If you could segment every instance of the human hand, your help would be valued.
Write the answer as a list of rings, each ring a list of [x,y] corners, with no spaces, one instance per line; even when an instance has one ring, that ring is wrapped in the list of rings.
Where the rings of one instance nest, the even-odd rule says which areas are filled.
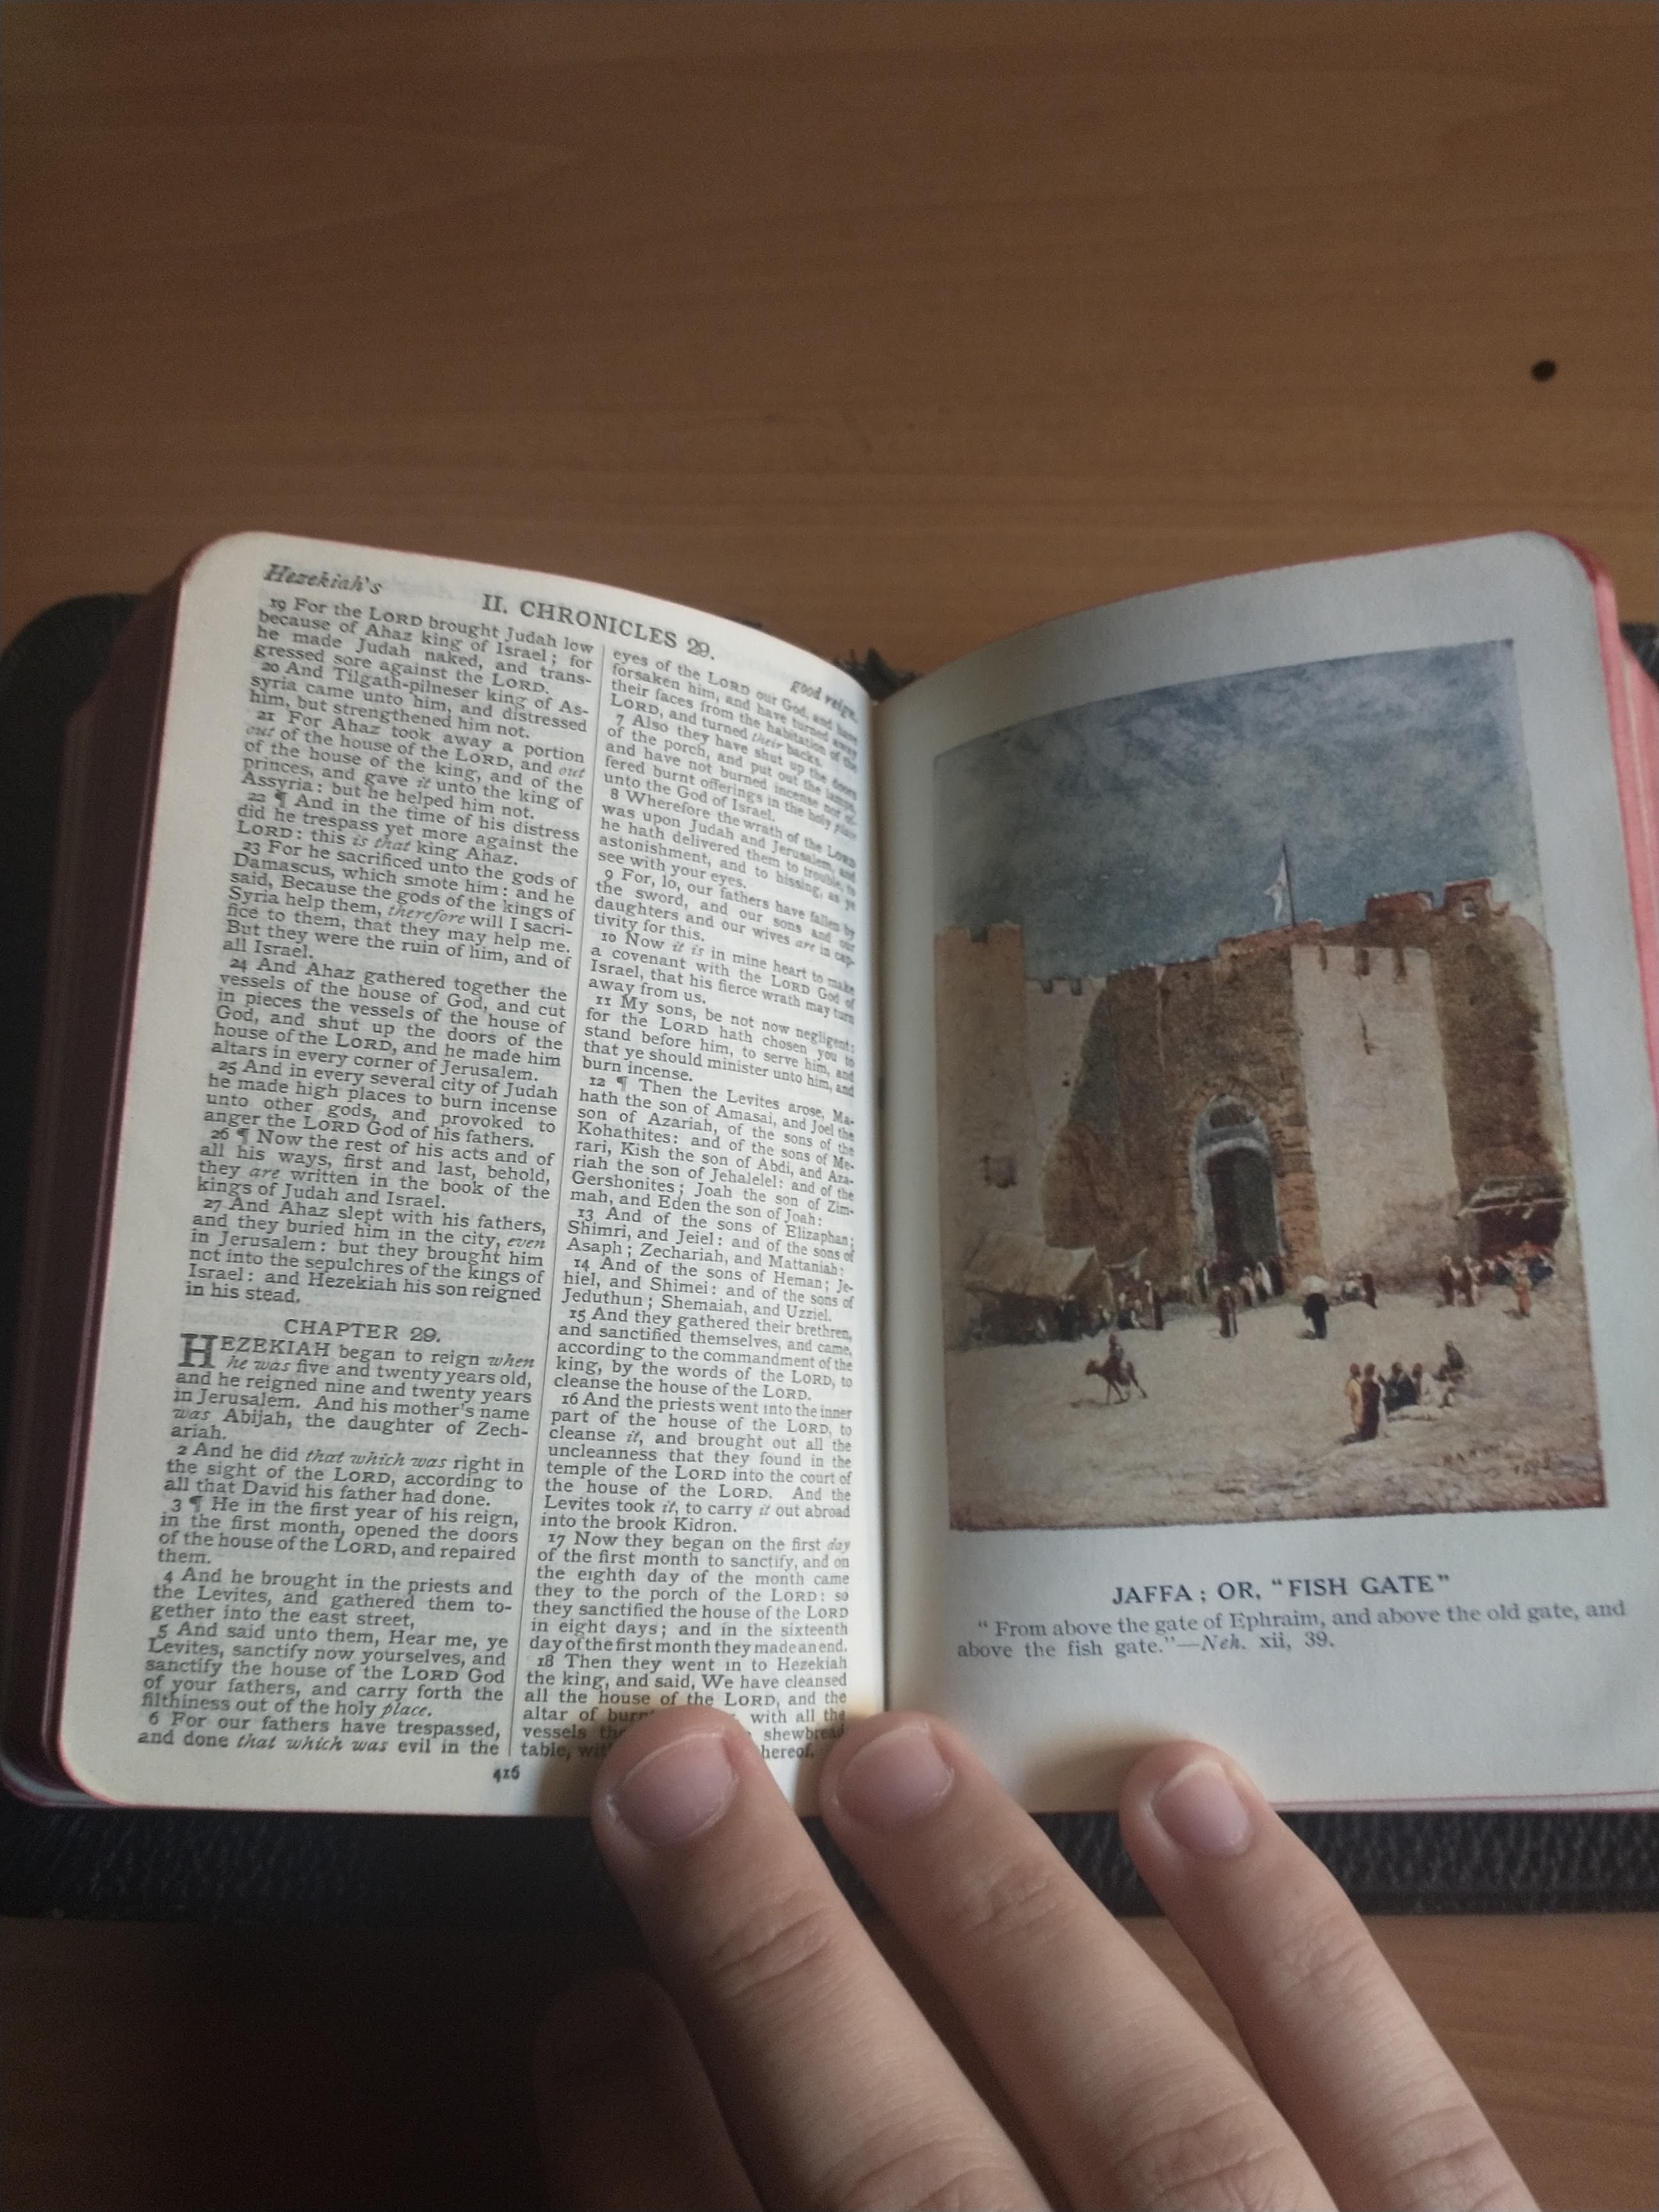
[[[919,1714],[888,1714],[850,1726],[825,1765],[819,1802],[826,1826],[945,1995],[977,2050],[964,2072],[860,1924],[737,1721],[707,1708],[655,1712],[613,1747],[597,1776],[592,1820],[599,1847],[636,1916],[667,1996],[643,1976],[608,1976],[566,1991],[545,2022],[537,2066],[554,2203],[593,2212],[644,2207],[1100,2207],[1356,2208],[1356,2212],[1532,2207],[1529,2193],[1336,1883],[1230,1760],[1196,1743],[1166,1744],[1144,1756],[1127,1776],[1119,1814],[1125,1842],[1149,1887],[1229,2007],[1261,2080],[1253,2081],[947,1724]]]

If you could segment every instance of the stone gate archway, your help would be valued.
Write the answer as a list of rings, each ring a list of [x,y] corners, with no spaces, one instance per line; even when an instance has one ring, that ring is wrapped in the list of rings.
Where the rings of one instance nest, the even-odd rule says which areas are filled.
[[[1194,1124],[1190,1162],[1196,1260],[1225,1267],[1283,1254],[1272,1142],[1264,1124],[1246,1102],[1224,1094],[1209,1102]]]

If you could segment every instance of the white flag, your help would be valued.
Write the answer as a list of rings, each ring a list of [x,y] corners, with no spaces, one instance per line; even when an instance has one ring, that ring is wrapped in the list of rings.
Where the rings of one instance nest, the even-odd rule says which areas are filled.
[[[1288,903],[1290,890],[1286,855],[1281,851],[1280,866],[1273,882],[1267,888],[1266,895],[1273,901],[1275,926],[1283,921]]]

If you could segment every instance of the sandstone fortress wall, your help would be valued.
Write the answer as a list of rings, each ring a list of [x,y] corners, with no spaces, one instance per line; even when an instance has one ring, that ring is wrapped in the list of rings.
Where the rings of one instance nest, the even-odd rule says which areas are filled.
[[[1375,954],[1370,947],[1318,944],[1291,948],[1291,992],[1299,1036],[1322,1272],[1347,1275],[1365,1267],[1389,1278],[1425,1272],[1457,1242],[1455,1215],[1462,1196],[1454,1152],[1431,956],[1425,948],[1396,945]]]
[[[1028,979],[1018,926],[942,932],[935,941],[942,1243],[947,1341],[960,1341],[974,1318],[961,1271],[994,1228],[1042,1236],[1057,1247],[1093,1246],[1108,1264],[1141,1256],[1152,1279],[1172,1285],[1231,1247],[1279,1257],[1288,1276],[1371,1272],[1400,1285],[1431,1275],[1441,1252],[1477,1249],[1469,1203],[1518,1178],[1561,1188],[1568,1161],[1548,948],[1529,923],[1493,902],[1486,880],[1447,884],[1439,902],[1418,890],[1371,898],[1363,921],[1332,929],[1315,921],[1223,942],[1212,957],[1085,978]]]

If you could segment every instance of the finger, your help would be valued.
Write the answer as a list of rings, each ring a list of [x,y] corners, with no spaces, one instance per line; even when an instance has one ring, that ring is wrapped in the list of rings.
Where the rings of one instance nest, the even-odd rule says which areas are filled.
[[[1140,1760],[1127,1777],[1119,1810],[1123,1839],[1149,1887],[1230,2009],[1263,2082],[1313,2159],[1340,2205],[1380,2212],[1446,2212],[1446,2208],[1531,2208],[1534,2201],[1471,2097],[1330,1874],[1279,1818],[1236,1765],[1204,1746],[1166,1744]]]
[[[952,1729],[920,1715],[890,1715],[849,1730],[826,1764],[820,1799],[827,1825],[948,1994],[1076,2204],[1128,2204],[1152,2212],[1164,2207],[1328,2207],[1330,2202],[1307,2159],[1261,2091],[1102,1906]]]
[[[1044,2201],[1030,2172],[867,1940],[748,1738],[736,1722],[711,1710],[679,1708],[651,1715],[612,1748],[597,1779],[592,1817],[598,1844],[631,1905],[656,1963],[694,2038],[743,2160],[763,2202],[795,2208],[894,2204],[1039,2207]]]
[[[758,2212],[758,2205],[685,2027],[662,1989],[644,1974],[617,1973],[596,1976],[567,1988],[548,2011],[538,2036],[533,2067],[544,2160],[552,2212]]]

